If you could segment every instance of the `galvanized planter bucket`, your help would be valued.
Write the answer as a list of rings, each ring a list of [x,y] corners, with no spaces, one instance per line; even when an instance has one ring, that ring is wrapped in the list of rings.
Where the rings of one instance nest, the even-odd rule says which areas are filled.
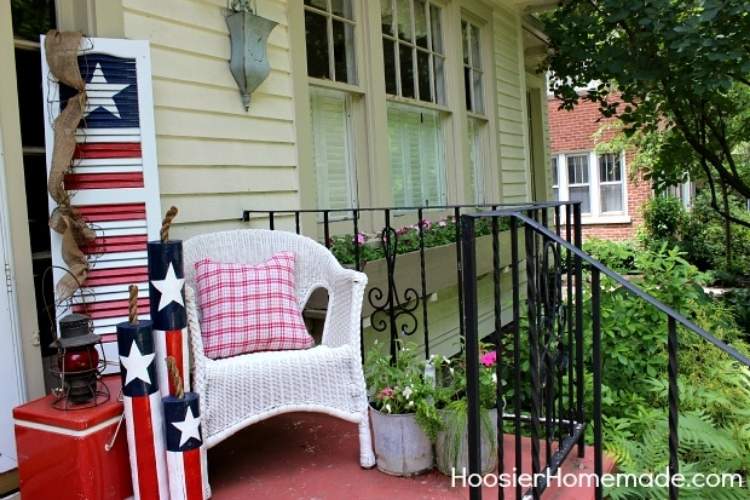
[[[435,445],[435,450],[436,464],[441,473],[451,476],[454,471],[459,475],[465,470],[468,475],[468,434],[465,430],[462,435],[458,455],[455,461],[452,459],[449,445],[451,436],[444,429],[438,433]],[[481,449],[481,473],[486,474],[491,472],[497,467],[497,445],[496,441],[497,417],[497,409],[489,410],[492,425],[492,429],[485,429],[483,425],[480,435]]]
[[[432,470],[434,458],[432,444],[427,436],[416,422],[415,414],[384,414],[370,406],[371,425],[373,433],[373,438],[374,449],[377,461],[377,468],[384,473],[397,476],[411,476]]]

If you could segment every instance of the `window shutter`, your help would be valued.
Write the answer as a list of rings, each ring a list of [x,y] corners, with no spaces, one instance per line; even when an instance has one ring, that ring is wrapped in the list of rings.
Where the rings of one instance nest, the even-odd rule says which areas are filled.
[[[93,38],[83,38],[77,64],[86,83],[87,105],[76,133],[76,146],[71,170],[65,177],[65,188],[71,197],[71,206],[77,208],[82,218],[96,232],[96,239],[80,248],[87,256],[89,271],[81,289],[69,300],[61,301],[56,294],[56,319],[72,311],[92,316],[95,332],[103,337],[105,355],[109,361],[117,359],[116,324],[128,318],[128,286],[135,283],[139,288],[139,311],[142,317],[148,317],[148,288],[146,246],[148,240],[158,239],[161,216],[157,168],[149,44],[145,41]],[[48,69],[42,36],[42,73],[48,174],[50,169],[54,144],[53,122],[76,91],[57,81]],[[58,282],[66,273],[61,251],[62,236],[51,230],[51,247],[54,283]],[[50,198],[50,215],[56,209],[56,203]]]
[[[348,208],[356,206],[356,198],[354,178],[354,165],[351,147],[351,133],[349,125],[347,96],[340,93],[311,89],[311,100],[314,159],[318,192],[318,208]]]

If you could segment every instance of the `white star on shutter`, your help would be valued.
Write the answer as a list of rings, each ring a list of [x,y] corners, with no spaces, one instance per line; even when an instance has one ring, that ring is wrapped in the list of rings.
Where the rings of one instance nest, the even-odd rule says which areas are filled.
[[[130,85],[128,84],[112,84],[108,83],[104,76],[100,63],[97,62],[90,82],[85,85],[87,97],[87,103],[84,115],[84,118],[97,109],[102,108],[108,111],[116,117],[121,118],[118,107],[112,98]]]

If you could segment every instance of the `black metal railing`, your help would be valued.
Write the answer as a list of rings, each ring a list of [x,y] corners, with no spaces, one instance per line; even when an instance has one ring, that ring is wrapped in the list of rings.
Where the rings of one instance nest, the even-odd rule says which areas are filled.
[[[520,483],[515,484],[515,498],[540,498],[547,487],[546,478],[556,473],[574,447],[582,458],[584,451],[584,433],[589,421],[592,425],[595,476],[600,479],[604,471],[602,429],[601,276],[605,275],[627,292],[651,305],[667,318],[668,430],[670,499],[678,498],[678,488],[670,479],[679,472],[678,395],[678,325],[708,342],[745,366],[750,366],[748,358],[582,251],[581,212],[580,202],[550,202],[499,208],[495,210],[461,214],[462,321],[464,325],[467,369],[469,476],[480,474],[481,459],[479,381],[479,323],[477,311],[477,226],[489,222],[492,228],[505,224],[510,228],[513,315],[510,329],[496,327],[497,373],[497,404],[504,417],[498,419],[498,474],[505,473],[503,444],[504,420],[513,421],[516,478],[522,474],[522,441],[526,435],[530,441],[532,486],[524,491]],[[585,402],[584,363],[590,363],[593,403],[588,409]],[[469,482],[471,499],[482,498],[481,484]],[[493,279],[498,282],[497,263],[500,257],[495,245]],[[585,352],[584,322],[588,322],[585,335],[590,335],[590,353]],[[595,481],[595,497],[601,500],[603,493],[601,482]],[[526,280],[525,305],[520,291],[522,275]],[[524,259],[520,258],[520,230],[523,234]],[[511,388],[514,396],[507,406],[503,402]],[[498,487],[497,498],[504,498],[505,490]],[[528,359],[528,374],[522,367]]]
[[[462,338],[464,325],[460,320],[463,303],[462,287],[458,286],[462,279],[460,231],[459,219],[463,214],[514,206],[496,203],[483,205],[449,205],[414,207],[385,207],[338,209],[262,210],[244,210],[242,219],[246,222],[255,222],[254,226],[273,230],[282,229],[316,238],[336,255],[342,263],[360,271],[364,271],[368,263],[367,248],[377,250],[376,257],[384,263],[385,273],[384,280],[371,280],[365,295],[365,314],[374,333],[388,333],[391,356],[396,358],[399,340],[412,339],[420,329],[426,359],[431,355],[430,335],[429,298],[434,292],[429,285],[436,278],[427,271],[430,263],[427,253],[432,246],[426,239],[430,227],[445,222],[445,230],[453,233],[450,245],[455,253],[455,261],[446,264],[454,268],[440,268],[441,281],[457,289],[457,304],[455,318],[455,327]],[[483,235],[493,235],[493,269],[497,274],[500,270],[498,236],[504,228],[498,223],[482,227]],[[414,277],[415,269],[405,269],[402,257],[407,253],[418,256],[407,264],[418,266],[417,280],[403,280],[406,270]],[[343,257],[335,251],[342,241],[351,241],[351,252]],[[404,252],[404,227],[411,227],[409,252]],[[495,306],[500,310],[499,274],[495,280]],[[367,244],[357,244],[364,231],[375,237]],[[495,328],[501,327],[501,318],[497,314]],[[455,272],[455,279],[446,278]],[[365,343],[363,338],[362,347],[364,356]]]

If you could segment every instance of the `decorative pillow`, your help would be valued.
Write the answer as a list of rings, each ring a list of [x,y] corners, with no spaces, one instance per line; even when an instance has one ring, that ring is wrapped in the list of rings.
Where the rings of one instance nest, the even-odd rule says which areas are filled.
[[[201,311],[201,327],[205,353],[207,357],[214,359],[259,351],[303,349],[311,347],[314,341],[307,331],[296,300],[294,279],[295,255],[291,252],[281,252],[273,256],[264,263],[255,265],[217,262],[210,259],[201,260],[195,264],[199,303]]]

